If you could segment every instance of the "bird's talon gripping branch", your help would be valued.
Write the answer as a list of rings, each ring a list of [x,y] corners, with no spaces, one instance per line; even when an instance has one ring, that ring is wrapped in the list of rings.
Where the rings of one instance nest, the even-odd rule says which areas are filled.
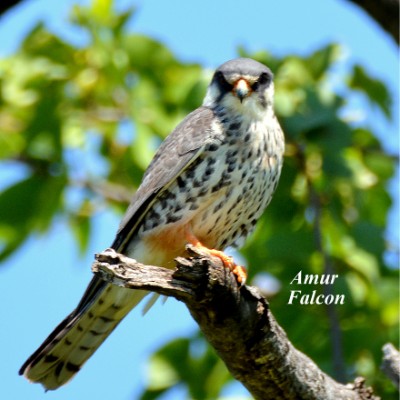
[[[232,271],[236,277],[237,282],[239,283],[241,287],[245,285],[247,278],[247,270],[244,266],[236,265],[235,264],[235,268]]]
[[[215,249],[210,249],[202,244],[198,239],[192,232],[190,228],[187,228],[186,233],[186,238],[189,243],[198,249],[209,255],[219,258],[222,262],[225,268],[231,270],[236,277],[236,279],[239,285],[242,286],[244,285],[247,278],[247,271],[245,267],[236,265],[232,257],[227,255],[222,251]]]
[[[245,267],[241,266],[235,264],[233,259],[231,256],[227,256],[224,252],[214,249],[208,249],[209,254],[218,258],[223,262],[224,266],[225,267],[231,270],[236,277],[236,279],[239,285],[242,286],[244,285],[247,278],[247,271]]]

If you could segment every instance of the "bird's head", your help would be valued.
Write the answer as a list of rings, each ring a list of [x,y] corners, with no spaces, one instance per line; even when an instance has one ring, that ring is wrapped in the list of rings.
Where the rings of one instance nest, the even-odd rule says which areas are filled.
[[[237,58],[229,61],[221,65],[215,72],[206,94],[203,105],[211,108],[219,107],[231,111],[254,117],[264,118],[266,114],[273,111],[273,98],[274,92],[273,75],[269,68],[262,64],[254,60],[246,58]]]

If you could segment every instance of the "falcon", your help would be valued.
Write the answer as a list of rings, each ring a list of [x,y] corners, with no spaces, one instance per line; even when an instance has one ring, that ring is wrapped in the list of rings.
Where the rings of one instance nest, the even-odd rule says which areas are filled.
[[[282,165],[284,148],[284,136],[273,110],[273,98],[274,94],[273,75],[269,68],[254,60],[246,58],[238,58],[226,62],[215,71],[202,105],[187,116],[163,142],[147,169],[117,232],[111,248],[144,264],[174,268],[174,258],[187,255],[185,248],[188,243],[199,247],[222,260],[225,266],[235,273],[239,284],[243,284],[246,277],[245,270],[236,266],[222,251],[229,246],[240,247],[246,238],[253,230],[257,221],[270,201],[278,183]],[[147,292],[127,289],[107,283],[98,277],[94,276],[75,310],[60,323],[44,342],[21,367],[20,371],[29,381],[41,383],[47,390],[54,390],[69,381],[129,312],[140,302]]]

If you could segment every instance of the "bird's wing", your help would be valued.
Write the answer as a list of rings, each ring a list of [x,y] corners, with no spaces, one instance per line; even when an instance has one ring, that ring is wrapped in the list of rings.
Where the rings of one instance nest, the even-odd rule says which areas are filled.
[[[136,230],[139,224],[159,193],[165,188],[191,164],[201,153],[201,149],[211,141],[219,141],[217,135],[213,134],[212,125],[215,116],[213,111],[206,107],[200,107],[188,115],[162,143],[145,173],[141,184],[134,196],[121,222],[115,239],[111,247],[117,251],[123,253],[125,247]],[[107,284],[95,275],[90,283],[73,315],[84,313],[87,309],[98,297]]]
[[[121,289],[107,283],[98,277],[94,275],[76,309],[63,321],[59,324],[44,342],[29,358],[20,369],[20,374],[24,374],[30,380],[40,382],[48,389],[54,389],[68,381],[79,369],[82,364],[96,349],[118,324],[121,319],[139,302],[146,292],[121,291]],[[146,172],[140,187],[134,196],[119,229],[112,247],[121,253],[126,243],[135,231],[146,212],[162,190],[167,187],[192,162],[201,154],[201,149],[211,141],[218,140],[212,133],[213,112],[210,108],[200,107],[185,118],[162,144]],[[118,315],[108,315],[109,309],[118,310]],[[95,344],[91,336],[89,342],[87,335],[95,333]]]
[[[200,107],[189,114],[162,143],[145,173],[141,184],[134,196],[121,222],[115,239],[111,247],[117,251],[122,253],[130,238],[134,233],[145,214],[160,192],[166,187],[201,154],[201,150],[209,141],[220,140],[212,132],[212,123],[215,117],[213,111],[206,107]],[[84,313],[97,298],[107,285],[105,281],[95,275],[91,281],[76,309],[72,314],[71,320],[77,315]]]
[[[158,150],[147,170],[143,178],[141,185],[135,194],[125,215],[121,222],[115,239],[111,247],[117,251],[123,253],[126,245],[138,226],[146,212],[162,190],[167,187],[178,176],[201,154],[201,149],[211,141],[217,141],[221,140],[217,136],[212,134],[212,124],[215,117],[214,112],[210,109],[206,107],[200,107],[188,115],[165,140]]]

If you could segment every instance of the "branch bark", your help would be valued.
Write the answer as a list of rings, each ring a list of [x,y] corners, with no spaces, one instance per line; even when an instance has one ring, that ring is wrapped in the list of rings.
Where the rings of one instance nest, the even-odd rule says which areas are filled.
[[[343,385],[335,381],[319,369],[316,364],[292,345],[282,328],[278,325],[269,308],[268,302],[255,287],[238,287],[234,275],[223,266],[219,259],[200,253],[192,247],[188,247],[188,252],[194,257],[176,259],[177,267],[175,271],[155,266],[143,265],[110,249],[96,255],[92,270],[106,281],[126,288],[146,290],[173,297],[184,302],[207,339],[225,363],[233,376],[243,384],[255,398],[260,400],[273,399],[337,400],[344,399],[349,400],[380,399],[372,394],[372,390],[365,387],[363,378],[357,378],[354,383]]]
[[[390,343],[388,343],[383,346],[383,352],[384,356],[382,362],[381,369],[384,373],[393,383],[400,390],[400,352]]]

